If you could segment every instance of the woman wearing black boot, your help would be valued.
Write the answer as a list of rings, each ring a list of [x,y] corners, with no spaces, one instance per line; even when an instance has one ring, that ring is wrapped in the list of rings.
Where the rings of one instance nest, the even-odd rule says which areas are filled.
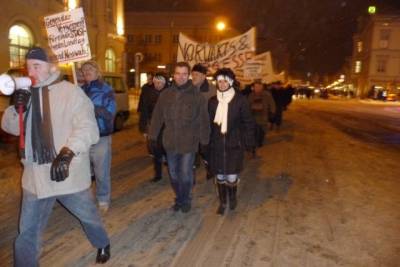
[[[211,132],[209,148],[209,162],[211,171],[216,174],[216,181],[220,203],[216,214],[223,214],[226,208],[228,198],[230,210],[235,209],[237,204],[236,192],[237,193],[238,176],[243,167],[244,150],[251,151],[255,148],[254,134],[255,124],[246,98],[239,93],[236,84],[235,76],[231,69],[227,68],[221,68],[214,74],[218,87],[217,96],[212,97],[209,101],[209,112],[211,124]]]

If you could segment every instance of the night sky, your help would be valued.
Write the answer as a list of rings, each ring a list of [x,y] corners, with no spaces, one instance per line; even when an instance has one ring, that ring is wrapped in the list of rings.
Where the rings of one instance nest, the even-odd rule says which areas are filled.
[[[170,0],[125,0],[125,9],[129,11],[209,11],[214,13],[218,16],[224,16],[228,18],[231,26],[242,32],[253,26],[257,26],[258,48],[259,52],[263,52],[272,43],[289,52],[290,69],[292,74],[304,75],[308,72],[321,74],[333,74],[339,71],[345,63],[345,58],[351,56],[352,50],[352,35],[357,29],[357,18],[362,15],[367,15],[367,9],[369,5],[377,5],[377,13],[395,13],[400,14],[400,0],[382,0],[378,1],[366,0],[232,0]]]

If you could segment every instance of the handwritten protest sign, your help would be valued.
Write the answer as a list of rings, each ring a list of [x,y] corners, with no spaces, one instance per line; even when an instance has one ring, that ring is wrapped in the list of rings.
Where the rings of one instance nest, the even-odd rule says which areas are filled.
[[[56,57],[56,61],[60,63],[75,62],[91,59],[91,55],[84,14],[82,8],[78,8],[72,10],[51,15],[44,18],[44,21],[48,36],[49,45]]]
[[[255,79],[261,79],[265,83],[270,83],[276,81],[276,79],[273,68],[271,54],[270,52],[266,52],[256,55],[251,59],[246,62],[243,66],[243,80],[252,81]]]
[[[227,67],[234,70],[243,66],[244,62],[253,57],[256,49],[255,32],[256,32],[254,27],[250,29],[250,30],[243,34],[232,38],[221,41],[216,44],[202,43],[198,43],[180,32],[179,39],[177,61],[186,61],[192,66],[197,63],[202,63],[208,66],[211,73],[215,72],[218,68]]]

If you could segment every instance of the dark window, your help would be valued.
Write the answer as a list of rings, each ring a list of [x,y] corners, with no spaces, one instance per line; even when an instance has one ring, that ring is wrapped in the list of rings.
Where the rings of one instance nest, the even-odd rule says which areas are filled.
[[[144,37],[144,41],[147,45],[148,44],[152,43],[152,35],[150,34],[146,34]]]
[[[156,44],[160,44],[162,41],[162,35],[158,34],[160,35],[155,35],[155,36],[154,40]]]
[[[390,39],[391,31],[390,29],[381,29],[380,32],[380,39],[379,44],[380,48],[388,48]]]
[[[127,40],[129,43],[133,43],[134,41],[134,35],[132,34],[128,34],[127,36]]]
[[[173,43],[179,43],[179,34],[174,34],[173,37]]]
[[[384,73],[386,72],[387,62],[387,58],[383,57],[379,57],[377,58],[377,62],[376,69],[377,73]]]
[[[114,22],[114,1],[112,0],[107,0],[107,8],[106,10],[108,22],[113,24]]]

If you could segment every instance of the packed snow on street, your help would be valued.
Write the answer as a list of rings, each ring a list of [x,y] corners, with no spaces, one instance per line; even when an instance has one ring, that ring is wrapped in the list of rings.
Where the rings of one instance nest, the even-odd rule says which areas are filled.
[[[376,105],[357,101],[303,100],[294,101],[285,113],[281,130],[268,131],[265,145],[257,150],[256,158],[246,154],[245,168],[241,175],[238,194],[238,208],[234,211],[228,210],[223,217],[216,214],[218,202],[213,181],[205,179],[204,167],[200,166],[196,171],[196,183],[193,193],[193,208],[189,213],[175,212],[171,209],[174,195],[169,184],[167,166],[163,167],[163,179],[157,183],[150,183],[153,174],[152,160],[148,155],[144,139],[137,129],[134,115],[125,129],[113,135],[112,187],[112,202],[110,210],[102,216],[111,240],[111,259],[104,266],[300,266],[400,266],[400,106]],[[96,251],[87,240],[78,221],[61,206],[56,204],[43,237],[43,246],[40,262],[41,266],[94,266]],[[16,145],[1,143],[0,151],[0,266],[11,266],[13,262],[13,242],[18,232],[18,220],[21,194],[20,181],[22,170],[16,151]]]

